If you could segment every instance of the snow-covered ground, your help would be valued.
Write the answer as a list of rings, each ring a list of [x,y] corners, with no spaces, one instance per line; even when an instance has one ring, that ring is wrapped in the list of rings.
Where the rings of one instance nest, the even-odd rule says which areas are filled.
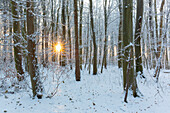
[[[43,83],[45,89],[43,99],[32,99],[31,96],[32,94],[31,89],[27,88],[22,90],[16,91],[12,94],[8,91],[1,90],[0,97],[0,113],[6,112],[9,113],[142,113],[168,113],[170,109],[170,73],[165,73],[162,69],[160,76],[159,83],[155,83],[155,79],[152,76],[152,71],[145,70],[144,73],[146,77],[146,80],[142,79],[139,77],[137,78],[138,82],[138,86],[140,91],[143,95],[143,96],[137,98],[133,98],[133,96],[129,94],[128,97],[128,103],[123,103],[124,96],[124,92],[122,88],[122,74],[121,70],[116,67],[110,67],[106,71],[105,69],[103,74],[93,75],[89,75],[87,71],[81,71],[81,81],[76,83],[74,75],[74,71],[55,72],[58,70],[49,69],[45,69],[45,71],[41,70],[41,74],[43,74]],[[57,93],[50,99],[45,97],[55,92],[56,87],[58,87]],[[58,78],[61,74],[63,77]],[[67,76],[64,74],[67,73]],[[59,86],[56,84],[59,83]]]

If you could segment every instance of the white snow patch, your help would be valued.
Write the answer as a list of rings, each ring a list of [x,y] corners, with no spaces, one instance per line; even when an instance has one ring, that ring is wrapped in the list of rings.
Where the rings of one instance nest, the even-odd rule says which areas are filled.
[[[48,75],[43,83],[46,92],[44,95],[43,99],[37,100],[39,99],[31,99],[30,96],[32,93],[31,88],[28,92],[24,91],[12,94],[4,93],[0,94],[0,101],[1,99],[0,108],[0,112],[8,111],[6,112],[8,113],[50,113],[108,113],[132,113],[130,112],[137,113],[135,112],[142,113],[140,112],[149,113],[165,113],[169,110],[170,106],[169,101],[170,103],[170,77],[168,73],[161,73],[160,76],[159,83],[157,84],[152,76],[152,71],[144,70],[144,74],[147,79],[145,80],[139,77],[137,78],[138,84],[139,89],[143,96],[137,98],[133,98],[133,96],[129,94],[128,97],[128,103],[123,103],[124,96],[124,92],[122,86],[122,72],[117,67],[110,66],[106,71],[105,69],[103,74],[93,75],[89,75],[87,71],[81,71],[81,82],[75,82],[75,76],[74,71],[69,71],[69,77],[62,79],[66,77],[60,79],[53,79],[58,76],[48,70],[43,71],[43,76]],[[58,91],[56,95],[50,99],[45,97],[50,92],[51,88],[53,89],[57,82],[57,80],[61,83],[58,88]]]

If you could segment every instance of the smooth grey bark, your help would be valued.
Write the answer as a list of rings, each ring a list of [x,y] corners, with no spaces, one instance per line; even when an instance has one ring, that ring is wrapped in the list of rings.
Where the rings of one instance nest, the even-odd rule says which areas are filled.
[[[32,12],[34,12],[34,3],[33,1],[35,0],[27,0],[27,29],[28,45],[28,63],[29,67],[28,71],[31,79],[31,83],[32,87],[33,97],[37,96],[39,99],[42,98],[42,88],[41,84],[40,79],[38,68],[38,64],[36,54],[36,38],[34,34],[34,16]]]
[[[102,63],[101,70],[101,74],[103,71],[103,66],[104,66],[106,70],[107,68],[107,50],[108,52],[107,47],[107,42],[108,38],[107,33],[108,19],[107,8],[107,0],[104,0],[104,28],[105,30],[104,29],[105,33],[104,37],[105,35],[104,48],[104,53]]]
[[[76,65],[75,63],[76,68],[75,66],[75,71],[76,81],[80,81],[81,77],[80,79],[80,71],[79,56],[79,46],[78,31],[78,21],[77,6],[77,0],[74,0],[74,23],[75,27],[74,25],[75,33],[75,57]]]
[[[56,58],[55,55],[55,49],[54,44],[55,46],[54,33],[54,25],[55,27],[54,20],[54,0],[51,0],[51,7],[52,5],[51,10],[51,20],[52,18],[51,25],[52,29],[51,33],[52,31],[51,36],[52,46],[51,44],[52,52],[52,60],[54,63],[56,59],[54,58]]]
[[[128,91],[130,88],[133,92],[133,96],[135,97],[137,96],[136,89],[137,88],[136,77],[134,73],[134,65],[133,48],[133,20],[132,16],[133,12],[132,13],[133,5],[133,0],[123,0],[123,47],[124,51],[123,66],[123,87],[126,92],[125,95],[124,102],[127,102],[127,97]]]
[[[48,53],[49,46],[48,45],[49,37],[48,39],[49,31],[49,30],[47,26],[47,19],[46,21],[47,14],[46,3],[45,5],[46,1],[47,0],[44,0],[43,5],[44,5],[43,9],[44,7],[43,13],[45,14],[42,16],[45,16],[45,18],[44,22],[45,20],[44,25],[44,32],[45,46],[45,56],[44,67],[48,67],[49,57],[48,59],[48,55],[49,51]]]
[[[62,40],[61,38],[62,46],[62,50],[60,56],[60,65],[62,66],[66,66],[66,49],[65,45],[66,41],[66,22],[65,15],[66,17],[65,12],[65,0],[62,0],[62,12],[61,16],[62,30]]]
[[[70,17],[69,4],[72,4],[68,2],[70,1],[68,0],[67,1],[67,10],[66,8],[67,12],[67,24],[68,32],[68,36],[69,40],[68,38],[69,42],[69,58],[70,68],[72,71],[72,47],[71,34],[70,21]]]
[[[119,0],[119,13],[120,17],[119,28],[118,43],[118,67],[121,68],[122,66],[122,28],[123,24],[122,26],[123,22],[123,18],[122,20],[123,15],[122,8],[122,0]]]
[[[156,8],[157,4],[156,0],[154,0],[154,4],[155,16],[155,26],[156,38],[158,39],[158,26],[157,13],[157,6]],[[158,41],[159,40],[157,40],[157,41]]]
[[[42,0],[42,4],[43,18],[43,22],[42,35],[42,43],[41,47],[42,45],[41,50],[41,54],[42,54],[41,58],[41,62],[44,67],[45,65],[45,54],[44,49],[45,51],[44,44],[45,46],[44,42],[46,33],[44,32],[46,32],[45,27],[46,29],[46,24],[45,15],[46,17],[45,5],[44,0]]]
[[[57,15],[56,24],[55,33],[56,31],[55,35],[56,39],[55,37],[55,42],[59,41],[59,37],[58,39],[59,33],[58,32],[59,26],[59,22],[60,14],[59,16],[60,12],[61,4],[61,0],[59,0],[58,3],[59,7],[57,9]],[[54,55],[55,59],[57,57],[55,53]],[[61,55],[60,54],[60,56],[61,56]],[[59,60],[60,60],[60,59],[59,58]]]
[[[82,45],[82,24],[83,20],[82,22],[83,8],[83,0],[81,0],[80,3],[80,16],[79,20],[80,18],[79,23],[80,21],[79,28],[79,43],[80,49],[79,47],[80,51],[80,69],[82,70],[83,59],[83,55],[82,50],[83,50]]]
[[[136,72],[137,76],[138,74],[143,75],[142,59],[141,52],[141,42],[140,44],[141,40],[141,30],[142,26],[143,12],[143,0],[137,0],[137,8],[136,21],[135,36],[135,40],[134,38],[135,42],[135,51],[136,65]]]
[[[88,59],[89,55],[89,14],[88,14],[87,18],[86,22],[87,20],[87,28],[86,32],[87,30],[86,43],[86,47],[87,45],[86,50],[86,56],[85,69],[88,63],[88,61],[89,57]]]
[[[93,75],[97,75],[97,48],[96,39],[94,27],[93,13],[93,7],[92,9],[93,4],[92,6],[92,0],[89,0],[90,6],[89,4],[90,10],[90,14],[91,28],[92,32],[93,46]]]
[[[20,16],[22,20],[21,21],[21,33],[23,38],[22,39],[22,44],[23,56],[25,68],[25,71],[28,71],[28,67],[27,60],[28,62],[27,53],[27,44],[26,29],[26,19],[25,21],[26,8],[22,6],[24,5],[21,3],[20,4]]]
[[[156,64],[155,57],[155,49],[154,34],[154,28],[153,24],[154,26],[153,21],[153,11],[152,10],[153,0],[149,0],[149,32],[150,36],[149,34],[150,38],[149,36],[151,45],[150,51],[151,49],[149,57],[150,56],[151,56],[150,60],[151,68],[155,68]]]
[[[20,44],[17,43],[21,43],[20,34],[20,24],[18,20],[19,16],[18,14],[17,5],[18,5],[15,1],[11,0],[12,7],[13,21],[13,31],[14,33],[13,37],[14,45],[14,53],[15,65],[17,72],[18,75],[17,76],[18,80],[20,81],[24,79],[24,75],[23,77],[24,72],[22,66],[22,62],[21,49]]]
[[[164,45],[165,44],[165,40],[164,42],[166,35],[164,36],[163,32],[162,34],[163,24],[163,18],[164,14],[163,16],[163,10],[165,2],[165,0],[162,0],[160,10],[160,15],[161,13],[160,18],[160,25],[159,30],[160,28],[159,35],[158,44],[156,57],[158,61],[158,62],[156,66],[156,70],[154,76],[155,77],[157,77],[157,82],[158,80],[158,79],[160,71],[161,65],[161,61],[159,61],[163,56],[160,56],[164,54],[160,54],[164,52],[162,49],[164,49],[164,47],[162,47],[162,40]]]
[[[3,49],[3,60],[6,64],[7,58],[7,28],[8,30],[7,25],[7,1],[5,1],[3,0],[4,9],[3,10],[3,29],[4,27],[3,31],[4,37],[4,41],[3,44],[4,42]]]

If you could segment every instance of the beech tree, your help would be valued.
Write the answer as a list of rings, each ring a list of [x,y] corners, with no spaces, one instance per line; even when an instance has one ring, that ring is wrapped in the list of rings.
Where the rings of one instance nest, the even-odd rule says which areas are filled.
[[[137,0],[137,8],[136,21],[135,36],[135,40],[134,38],[135,42],[135,51],[136,65],[136,73],[137,75],[140,74],[142,75],[143,73],[142,61],[141,50],[141,42],[140,44],[141,40],[141,30],[142,26],[143,12],[143,0]]]
[[[133,12],[132,13],[133,6],[133,0],[123,0],[123,47],[124,51],[123,64],[123,87],[125,91],[126,89],[126,93],[125,96],[124,101],[127,102],[127,97],[128,91],[129,89],[133,90],[133,96],[135,97],[137,96],[136,87],[137,89],[136,77],[134,73],[134,65],[133,48],[133,17],[132,19],[133,15],[132,16]]]
[[[80,72],[79,57],[79,45],[78,30],[78,21],[77,6],[77,0],[74,0],[74,23],[75,27],[74,25],[75,33],[75,58],[76,62],[75,67],[76,65],[75,69],[76,81],[80,81]]]
[[[83,57],[82,48],[83,50],[82,45],[82,27],[83,23],[82,22],[84,21],[82,21],[83,7],[83,0],[81,0],[80,3],[80,18],[79,23],[80,21],[79,28],[79,38],[80,52],[80,69],[82,70]]]
[[[160,57],[163,57],[161,56],[164,51],[164,47],[161,46],[164,44],[165,44],[165,37],[167,37],[163,35],[166,35],[162,33],[163,25],[163,10],[165,2],[165,0],[162,0],[160,10],[161,15],[160,16],[160,25],[159,30],[160,28],[159,33],[159,37],[157,41],[158,41],[157,44],[157,52],[156,57],[158,61],[156,67],[155,74],[154,72],[154,77],[157,77],[157,83],[158,81],[159,74],[160,72],[161,64]],[[169,17],[169,14],[168,15]]]
[[[93,46],[93,75],[96,75],[97,73],[97,49],[96,38],[94,29],[94,25],[93,14],[93,10],[92,5],[93,7],[92,2],[92,0],[89,0],[90,6],[89,4],[90,10],[90,14],[91,28],[92,32]]]
[[[34,14],[33,16],[34,8],[34,0],[28,0],[27,3],[27,29],[28,45],[28,60],[29,70],[28,70],[31,80],[33,95],[33,97],[37,96],[38,98],[42,98],[42,93],[41,95],[42,90],[42,86],[41,86],[39,74],[36,53],[36,38],[34,32]]]
[[[108,37],[107,33],[108,29],[107,31],[108,23],[108,19],[107,6],[107,0],[104,0],[103,4],[104,2],[103,6],[104,4],[104,18],[105,28],[104,27],[105,31],[104,35],[105,33],[104,37],[105,35],[104,48],[104,53],[102,63],[101,72],[102,74],[103,69],[103,65],[106,69],[107,67],[107,49]]]
[[[69,46],[69,57],[70,69],[72,69],[72,44],[71,37],[72,39],[71,34],[71,29],[70,24],[71,24],[70,20],[70,16],[71,12],[69,9],[69,7],[72,7],[70,5],[72,4],[68,1],[70,0],[67,0],[67,10],[66,8],[67,12],[66,10],[67,14],[67,24],[68,32],[68,36],[69,40],[68,38],[69,42],[68,40]]]
[[[62,50],[60,56],[61,60],[60,58],[60,65],[62,66],[66,66],[66,44],[65,46],[66,42],[66,22],[65,15],[66,17],[65,12],[65,0],[62,0],[62,15],[61,13],[62,17],[61,15],[62,30],[62,40],[61,38],[62,46]]]
[[[123,8],[122,5],[122,0],[119,0],[119,12],[120,18],[119,22],[120,20],[119,25],[119,29],[118,42],[118,67],[121,68],[122,66],[122,30],[123,24],[122,26],[123,22],[122,23],[123,19],[121,18],[123,18],[123,14],[122,9]]]
[[[23,80],[24,78],[23,76],[24,72],[22,66],[22,62],[21,49],[20,44],[17,43],[21,43],[20,32],[20,22],[18,20],[19,18],[17,6],[18,8],[18,6],[17,2],[16,2],[12,0],[11,1],[12,6],[13,22],[13,30],[14,34],[13,38],[14,44],[15,45],[14,48],[14,53],[15,65],[17,72],[18,76],[17,74],[18,77],[17,77],[19,81]]]

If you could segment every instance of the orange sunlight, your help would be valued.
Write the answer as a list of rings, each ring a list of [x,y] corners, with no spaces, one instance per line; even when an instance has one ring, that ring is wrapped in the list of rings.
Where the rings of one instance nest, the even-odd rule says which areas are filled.
[[[56,51],[60,52],[62,48],[60,43],[58,43],[55,47]]]

